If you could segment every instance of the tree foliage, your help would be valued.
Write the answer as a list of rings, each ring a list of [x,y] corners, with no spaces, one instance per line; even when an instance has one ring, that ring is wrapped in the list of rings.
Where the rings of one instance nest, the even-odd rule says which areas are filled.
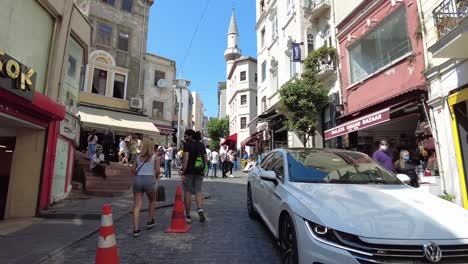
[[[211,139],[209,143],[209,147],[212,148],[217,148],[219,147],[220,139],[222,138],[226,138],[229,134],[229,119],[230,118],[226,117],[221,119],[217,118],[211,119],[208,123],[208,134]]]
[[[284,84],[280,90],[280,100],[281,110],[286,117],[286,125],[288,129],[297,132],[301,138],[305,147],[309,139],[314,137],[317,129],[321,121],[321,114],[323,109],[328,103],[328,92],[317,78],[318,69],[317,64],[319,59],[327,54],[334,59],[336,58],[335,49],[331,50],[327,49],[319,49],[317,53],[311,53],[305,61],[305,68],[301,78],[293,80]],[[313,145],[315,148],[315,140],[313,140]]]

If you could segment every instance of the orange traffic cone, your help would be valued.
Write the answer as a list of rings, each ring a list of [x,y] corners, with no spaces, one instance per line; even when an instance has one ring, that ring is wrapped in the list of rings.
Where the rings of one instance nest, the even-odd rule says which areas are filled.
[[[182,194],[181,186],[179,184],[176,191],[175,202],[172,217],[171,224],[169,228],[164,232],[169,233],[184,233],[188,232],[191,228],[191,226],[187,225],[186,222],[184,212],[184,203],[183,203],[181,194]]]
[[[112,217],[112,208],[110,204],[105,204],[102,209],[101,226],[99,233],[95,263],[98,264],[119,264],[119,259],[117,251],[115,232]]]

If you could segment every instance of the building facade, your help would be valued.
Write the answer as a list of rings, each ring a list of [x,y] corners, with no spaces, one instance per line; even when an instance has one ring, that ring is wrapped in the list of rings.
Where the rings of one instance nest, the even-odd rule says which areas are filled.
[[[155,143],[159,145],[165,145],[169,143],[174,143],[172,139],[174,132],[173,122],[178,120],[174,110],[176,106],[175,101],[175,89],[173,85],[176,75],[176,62],[174,61],[157,55],[146,53],[145,60],[145,74],[144,97],[144,112],[153,122],[159,131],[160,136],[155,138]]]
[[[229,118],[229,128],[230,136],[224,142],[232,141],[228,144],[232,147],[241,148],[241,143],[248,138],[251,134],[255,133],[255,124],[248,124],[256,117],[257,111],[257,63],[256,59],[249,57],[243,57],[242,52],[239,47],[239,34],[235,14],[233,10],[230,22],[228,34],[228,45],[224,55],[226,62],[226,98],[225,102],[226,106],[226,113]]]
[[[89,8],[89,18],[93,26],[92,44],[87,65],[84,86],[79,95],[79,113],[83,125],[82,140],[82,148],[86,147],[86,139],[90,130],[96,129],[99,136],[108,129],[114,132],[115,137],[126,136],[130,134],[145,136],[155,139],[159,137],[159,131],[148,117],[144,115],[144,98],[145,60],[149,9],[154,2],[153,0],[91,0]]]
[[[90,44],[91,26],[85,14],[78,5],[71,1],[38,0],[34,1],[18,1],[8,0],[2,2],[0,13],[0,22],[2,26],[0,33],[0,60],[4,66],[0,71],[4,71],[0,76],[0,155],[2,160],[0,171],[0,219],[35,216],[39,211],[46,208],[54,201],[63,198],[70,191],[71,172],[74,150],[76,125],[63,123],[63,120],[75,121],[74,108],[76,101],[71,101],[78,92],[79,83],[66,84],[80,79],[81,66],[85,64]]]
[[[204,127],[204,116],[205,108],[202,100],[200,94],[196,92],[192,92],[191,95],[193,100],[192,113],[192,125],[194,130],[202,132]]]
[[[468,197],[467,193],[468,185],[468,125],[467,111],[468,107],[468,51],[466,47],[468,43],[468,1],[458,0],[423,0],[417,2],[420,6],[420,14],[422,29],[421,33],[428,52],[426,53],[427,61],[425,74],[428,81],[428,103],[431,116],[431,125],[432,131],[436,136],[435,147],[439,153],[438,158],[439,171],[442,179],[441,190],[453,195],[457,204],[468,208]]]
[[[351,10],[350,5],[354,5],[352,11],[347,14],[340,13],[339,20],[336,27],[339,46],[340,65],[339,66],[342,96],[342,114],[338,119],[340,124],[325,131],[325,140],[341,137],[344,148],[363,152],[371,155],[378,147],[380,138],[388,140],[394,160],[398,159],[401,150],[408,150],[418,167],[419,172],[429,171],[433,176],[439,176],[439,171],[435,159],[437,155],[432,143],[433,139],[431,132],[428,128],[428,115],[424,102],[427,97],[426,81],[424,76],[425,64],[425,51],[423,42],[419,36],[420,29],[418,4],[413,1],[354,1],[334,0],[336,8],[344,6]],[[438,195],[437,187],[441,177],[432,177],[434,186],[426,186],[428,190]]]

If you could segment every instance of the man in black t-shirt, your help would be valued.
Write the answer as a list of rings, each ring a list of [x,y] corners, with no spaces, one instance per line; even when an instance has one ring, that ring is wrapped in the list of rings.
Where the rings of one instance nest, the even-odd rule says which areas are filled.
[[[181,172],[182,181],[184,189],[185,197],[186,222],[191,223],[191,218],[190,214],[192,194],[195,194],[196,202],[198,209],[197,211],[200,218],[201,223],[205,222],[206,220],[202,206],[203,195],[202,190],[202,185],[204,173],[195,168],[195,165],[197,158],[201,157],[201,160],[206,161],[206,150],[204,145],[199,141],[195,140],[194,136],[196,134],[194,130],[189,129],[185,131],[184,138],[185,142],[184,147],[184,151],[183,162]]]

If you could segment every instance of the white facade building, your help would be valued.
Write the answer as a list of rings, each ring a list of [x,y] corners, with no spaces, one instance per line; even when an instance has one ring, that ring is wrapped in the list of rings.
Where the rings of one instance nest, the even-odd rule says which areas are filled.
[[[145,69],[144,92],[144,113],[152,119],[154,123],[158,128],[161,136],[155,139],[155,143],[160,145],[172,142],[172,135],[175,131],[172,127],[172,121],[178,120],[174,113],[174,88],[172,84],[175,79],[176,73],[176,65],[175,61],[156,55],[147,53],[145,57]]]
[[[248,124],[257,116],[257,63],[256,59],[249,57],[243,57],[239,45],[239,33],[234,12],[233,12],[230,23],[228,35],[228,46],[224,54],[227,66],[226,69],[226,88],[225,92],[226,98],[226,114],[229,118],[230,135],[237,134],[236,148],[240,149],[242,141],[248,138],[251,134],[255,133],[255,126]]]
[[[192,122],[194,131],[198,131],[202,132],[204,123],[204,116],[205,108],[203,102],[202,102],[200,94],[196,92],[192,92],[193,103],[192,116]]]
[[[283,84],[301,76],[303,69],[302,62],[293,62],[292,43],[301,43],[302,60],[315,50],[323,46],[335,46],[333,15],[331,1],[325,0],[299,0],[271,1],[257,0],[257,21],[256,25],[257,37],[257,55],[259,79],[258,84],[258,111],[259,115],[256,119],[258,131],[265,130],[264,139],[270,142],[270,148],[275,148],[287,146],[292,147],[303,147],[302,143],[295,132],[287,132],[284,126],[284,116],[277,114],[280,99],[279,90]],[[318,74],[320,79],[329,90],[333,103],[339,104],[339,85],[335,62],[328,65],[323,65],[323,69]],[[319,127],[315,137],[315,147],[323,147],[322,127]],[[329,126],[332,126],[334,107],[330,107],[324,114],[325,122],[330,122]],[[307,145],[313,145],[311,140]]]
[[[175,115],[178,119],[179,103],[180,97],[181,99],[181,131],[182,129],[180,136],[181,134],[182,136],[186,129],[192,129],[193,127],[192,112],[193,114],[193,100],[191,91],[186,88],[181,88],[183,89],[176,89],[176,96]]]
[[[428,99],[429,111],[431,116],[432,132],[436,137],[436,146],[439,170],[442,179],[441,188],[449,194],[454,195],[456,203],[468,208],[468,124],[468,48],[468,1],[444,0],[423,0],[418,1],[422,26],[422,36],[428,51],[426,55],[426,77],[428,81],[429,101]]]

